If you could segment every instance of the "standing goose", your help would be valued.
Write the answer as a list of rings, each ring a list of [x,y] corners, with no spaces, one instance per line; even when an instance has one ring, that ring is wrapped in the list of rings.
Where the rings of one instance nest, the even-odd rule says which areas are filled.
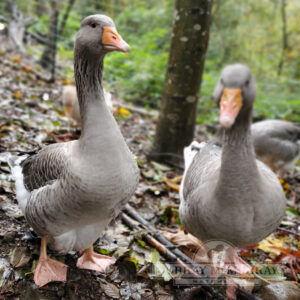
[[[253,139],[254,146],[257,157],[271,168],[282,173],[293,169],[300,157],[300,126],[290,122],[279,120],[266,120],[252,124],[251,128],[251,132]]]
[[[47,146],[38,153],[25,159],[12,157],[9,161],[15,178],[17,199],[27,221],[42,238],[40,257],[35,273],[34,278],[36,284],[42,286],[51,281],[64,281],[66,277],[66,265],[47,257],[46,250],[48,240],[58,252],[66,253],[72,250],[81,251],[82,255],[78,260],[77,264],[79,268],[95,270],[102,272],[115,261],[113,258],[97,254],[93,251],[93,244],[101,234],[104,229],[119,212],[135,191],[138,181],[138,169],[134,158],[127,146],[116,122],[104,101],[102,82],[103,61],[105,54],[111,51],[128,52],[130,48],[117,32],[114,23],[109,17],[102,15],[92,15],[83,20],[76,37],[74,63],[75,78],[81,116],[82,132],[79,140]]]
[[[256,94],[255,82],[248,67],[240,64],[234,64],[226,67],[223,71],[214,92],[214,97],[220,107],[220,124],[224,129],[222,139],[222,149],[212,143],[196,145],[194,141],[191,146],[185,150],[186,167],[181,185],[180,219],[186,230],[205,242],[209,240],[224,240],[235,246],[243,246],[257,243],[269,235],[280,223],[285,211],[285,197],[281,186],[275,174],[266,166],[255,158],[250,131],[252,108]],[[229,247],[227,255],[236,270],[241,269],[241,260]]]

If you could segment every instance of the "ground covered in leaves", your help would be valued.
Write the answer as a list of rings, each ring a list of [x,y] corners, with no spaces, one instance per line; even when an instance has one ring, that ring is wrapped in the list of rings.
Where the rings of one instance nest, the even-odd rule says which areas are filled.
[[[27,224],[17,205],[14,192],[14,186],[7,163],[8,154],[33,154],[46,144],[72,140],[79,137],[80,129],[68,121],[62,104],[61,95],[63,81],[59,78],[55,84],[47,84],[37,79],[29,62],[23,63],[21,57],[1,52],[0,57],[0,214],[0,299],[127,299],[154,299],[161,300],[184,299],[209,299],[209,295],[188,281],[185,285],[175,284],[178,277],[170,267],[170,262],[160,254],[158,250],[148,244],[145,238],[148,232],[144,227],[136,222],[134,228],[127,226],[121,217],[108,229],[95,245],[96,252],[113,256],[118,260],[105,275],[95,272],[76,269],[77,252],[61,256],[49,250],[51,256],[69,265],[66,283],[51,283],[39,289],[33,282],[33,273],[38,259],[40,239]],[[150,146],[154,134],[155,122],[152,116],[131,111],[119,105],[115,105],[115,115],[127,143],[136,156],[140,171],[140,183],[130,203],[143,218],[158,229],[184,252],[201,264],[205,261],[195,256],[200,243],[182,231],[178,214],[179,198],[178,190],[179,182],[174,179],[183,171],[147,160],[146,153]],[[238,280],[245,280],[239,283],[246,287],[251,293],[259,289],[254,286],[254,282],[260,286],[269,282],[299,282],[300,276],[299,210],[300,200],[300,170],[299,165],[292,174],[286,176],[282,182],[289,200],[286,215],[279,229],[266,239],[251,249],[240,249],[239,254],[253,266],[253,273]],[[196,138],[200,141],[206,140],[215,128],[202,126],[197,128]],[[228,275],[233,279],[238,276],[232,272]]]

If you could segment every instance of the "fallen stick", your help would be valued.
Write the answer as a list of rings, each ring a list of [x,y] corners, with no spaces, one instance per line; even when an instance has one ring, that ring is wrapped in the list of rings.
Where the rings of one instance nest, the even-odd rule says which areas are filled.
[[[202,275],[209,274],[208,270],[204,267],[201,266],[186,255],[182,252],[162,234],[152,225],[139,215],[137,211],[133,207],[128,204],[124,207],[123,212],[125,212],[132,218],[139,223],[143,225],[145,229],[149,230],[154,237],[164,246],[168,249],[172,249],[173,253],[182,261],[188,263],[191,267],[192,270],[198,274],[198,278]],[[261,298],[252,294],[251,294],[241,287],[239,285],[237,291],[239,296],[243,298],[240,299],[255,300],[262,300]],[[219,292],[215,291],[215,289],[210,286],[213,291],[206,291],[212,294],[220,294]],[[227,299],[222,295],[223,299]],[[209,286],[202,286],[205,288]]]
[[[167,247],[172,249],[175,255],[184,261],[192,266],[194,270],[201,271],[202,275],[203,274],[207,273],[206,270],[182,252],[171,242],[162,234],[148,222],[140,216],[134,208],[128,204],[127,204],[124,209],[125,212],[131,217],[140,223],[147,228],[156,239]]]
[[[204,291],[210,293],[214,298],[212,299],[220,299],[225,300],[226,298],[224,295],[217,291],[211,286],[207,283],[209,283],[209,279],[208,278],[201,278],[198,273],[192,269],[184,262],[174,254],[164,245],[158,241],[148,233],[146,233],[142,235],[148,243],[155,248],[164,256],[170,261],[177,264],[178,265],[183,269],[191,274],[195,279],[199,279],[200,278],[205,284],[200,287],[204,290]],[[130,217],[124,212],[122,212],[122,219],[130,228],[139,230],[140,228],[136,225],[136,221]]]
[[[130,111],[134,113],[137,113],[144,116],[157,118],[158,116],[158,112],[155,110],[149,110],[149,111],[144,109],[144,108],[128,105],[122,102],[115,100],[117,101],[113,101],[114,104],[119,107],[123,107]]]
[[[298,236],[300,236],[300,233],[281,227],[278,227],[279,232],[280,231],[282,231]]]

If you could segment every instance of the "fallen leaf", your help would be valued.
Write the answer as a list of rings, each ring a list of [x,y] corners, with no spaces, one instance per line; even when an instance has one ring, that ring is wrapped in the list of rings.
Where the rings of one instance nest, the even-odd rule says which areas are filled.
[[[9,260],[11,265],[16,268],[22,267],[26,265],[30,261],[31,257],[28,252],[26,247],[18,247],[14,248],[10,256]]]
[[[181,230],[176,233],[172,233],[167,231],[162,231],[162,234],[170,241],[174,244],[176,244],[180,246],[183,246],[193,251],[197,251],[202,248],[205,253],[206,251],[202,242],[197,238],[191,234],[190,233],[186,234],[185,235],[184,231]]]
[[[22,92],[18,91],[14,93],[13,96],[15,99],[20,99],[21,97],[21,93]]]
[[[32,69],[32,67],[28,66],[23,66],[21,70],[25,72],[30,72]]]
[[[299,216],[299,212],[293,207],[288,207],[287,209],[286,207],[286,212],[293,216]]]
[[[130,115],[130,111],[127,109],[123,107],[120,107],[118,111],[118,114],[121,115]]]
[[[177,184],[172,182],[173,181],[169,179],[165,177],[165,178],[162,179],[162,182],[166,183],[167,187],[178,192],[179,192],[180,187],[181,186]]]
[[[165,265],[160,261],[160,256],[159,252],[155,249],[153,249],[150,254],[146,260],[152,264],[154,268],[152,274],[149,274],[150,278],[156,279],[160,279],[161,278],[165,281],[167,282],[171,280],[173,278],[172,275]]]
[[[17,63],[21,62],[20,61],[20,56],[16,55],[12,57],[14,58],[12,60]]]
[[[151,161],[151,163],[156,170],[159,171],[168,171],[172,170],[172,168],[164,164],[159,163],[154,161]]]
[[[104,293],[108,296],[114,299],[120,299],[120,294],[119,290],[115,285],[108,282],[104,279],[100,279],[99,281],[100,285],[101,288]]]
[[[155,175],[154,171],[150,169],[148,170],[142,170],[141,173],[143,176],[144,177],[147,179],[153,179]]]
[[[72,83],[73,82],[69,79],[64,79],[63,81],[62,79],[62,84],[67,85],[71,85]]]
[[[272,253],[276,255],[276,256],[280,254],[280,251],[274,247],[284,248],[284,243],[282,240],[278,239],[277,239],[272,235],[271,235],[267,237],[267,238],[260,242],[257,248],[264,251],[268,253]]]

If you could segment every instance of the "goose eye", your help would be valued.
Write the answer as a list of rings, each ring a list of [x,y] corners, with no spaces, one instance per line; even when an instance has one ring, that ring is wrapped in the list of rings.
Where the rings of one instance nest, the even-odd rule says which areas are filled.
[[[248,79],[245,83],[245,86],[248,86],[249,85],[249,81]]]
[[[94,28],[97,26],[95,23],[90,24],[91,27]]]

